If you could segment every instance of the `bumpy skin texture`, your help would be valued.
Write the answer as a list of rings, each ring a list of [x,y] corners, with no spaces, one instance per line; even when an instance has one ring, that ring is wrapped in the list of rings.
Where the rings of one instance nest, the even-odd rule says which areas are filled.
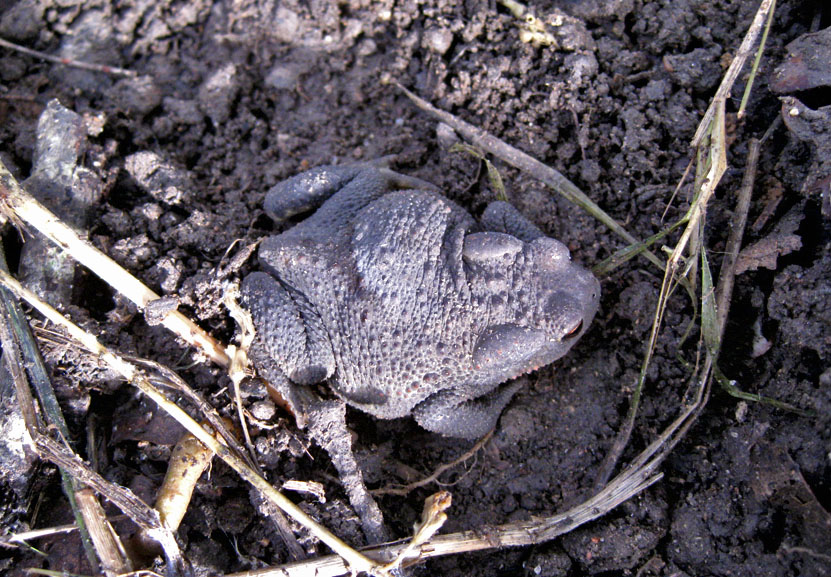
[[[571,262],[567,247],[543,233],[507,203],[495,202],[487,208],[479,225],[468,213],[423,182],[367,165],[317,168],[278,184],[268,193],[264,208],[277,221],[319,206],[312,216],[281,234],[265,239],[258,253],[263,270],[244,278],[243,301],[251,311],[258,334],[250,355],[268,380],[303,386],[328,380],[335,393],[353,406],[381,419],[413,415],[424,428],[451,436],[473,438],[488,432],[519,385],[509,380],[550,363],[565,354],[586,329],[598,308],[599,283],[588,271]]]

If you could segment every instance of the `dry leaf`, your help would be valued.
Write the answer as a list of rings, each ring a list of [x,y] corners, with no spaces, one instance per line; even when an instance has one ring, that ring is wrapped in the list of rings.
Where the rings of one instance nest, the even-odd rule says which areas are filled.
[[[742,249],[738,257],[736,265],[736,274],[740,274],[749,270],[756,270],[760,268],[775,270],[778,257],[799,250],[802,246],[801,237],[795,234],[772,234]]]

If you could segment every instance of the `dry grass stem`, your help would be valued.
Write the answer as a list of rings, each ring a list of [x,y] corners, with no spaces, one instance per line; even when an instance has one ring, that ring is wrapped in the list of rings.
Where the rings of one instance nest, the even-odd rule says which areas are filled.
[[[744,117],[747,104],[758,69],[770,29],[772,24],[775,11],[776,1],[773,0],[768,11],[767,20],[763,31],[761,40],[757,51],[740,105],[737,114],[737,118],[741,119]]]
[[[765,24],[769,14],[775,8],[775,0],[762,0],[755,16],[730,66],[724,76],[720,85],[697,130],[691,143],[692,150],[698,149],[710,128],[711,123],[716,113],[717,106],[722,106],[729,96],[735,81],[751,53],[760,33],[765,29]]]
[[[148,303],[161,298],[105,254],[81,238],[50,211],[38,202],[21,187],[0,161],[0,212],[10,219],[24,222],[67,252],[76,260],[88,268],[143,311]],[[204,353],[214,362],[223,367],[229,367],[230,358],[222,345],[178,311],[173,311],[163,318],[162,324],[186,342]]]
[[[319,503],[326,503],[326,496],[325,489],[322,483],[312,481],[286,480],[282,485],[282,490],[308,494],[314,497]]]
[[[138,368],[99,343],[96,338],[67,319],[51,306],[44,302],[5,272],[0,271],[0,283],[31,305],[50,321],[62,327],[71,337],[96,354],[106,364],[136,386],[240,475],[273,504],[281,509],[342,557],[352,570],[370,573],[376,568],[376,563],[353,549],[340,539],[315,521],[262,477],[239,455],[209,433],[177,405],[167,399],[163,393],[152,384]],[[159,539],[155,531],[148,531],[153,538]],[[159,519],[154,510],[155,520]]]
[[[25,544],[29,541],[52,536],[72,533],[78,530],[78,526],[74,523],[50,527],[18,532],[0,536],[0,546],[8,546],[21,545]],[[124,515],[120,514],[106,518],[110,523],[122,520],[128,518]]]
[[[101,569],[105,576],[112,577],[125,573],[132,570],[130,561],[120,540],[109,523],[102,507],[94,493],[91,489],[85,488],[75,492],[79,509],[84,518],[91,540],[95,547],[100,563]]]
[[[0,546],[12,547],[18,545],[26,545],[29,541],[52,536],[72,533],[78,530],[78,526],[75,523],[71,524],[14,533],[0,536]]]

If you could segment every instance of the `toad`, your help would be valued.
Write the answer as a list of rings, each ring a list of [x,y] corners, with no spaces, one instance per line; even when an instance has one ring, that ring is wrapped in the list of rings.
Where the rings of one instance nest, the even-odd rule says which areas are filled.
[[[242,288],[243,301],[251,313],[258,334],[250,354],[260,373],[295,407],[304,387],[325,381],[345,403],[383,420],[411,416],[427,430],[455,437],[476,438],[490,430],[520,384],[513,379],[561,358],[585,332],[598,307],[599,283],[591,273],[572,261],[564,244],[547,236],[509,204],[499,201],[490,204],[479,221],[423,181],[369,165],[317,167],[274,186],[265,199],[265,211],[277,222],[316,208],[313,214],[287,231],[264,240],[258,252],[262,270],[246,276]]]

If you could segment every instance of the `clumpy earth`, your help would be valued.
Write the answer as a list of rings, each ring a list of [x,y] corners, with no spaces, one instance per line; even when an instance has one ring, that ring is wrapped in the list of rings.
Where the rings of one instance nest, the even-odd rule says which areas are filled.
[[[262,210],[264,193],[276,183],[313,166],[391,158],[393,169],[431,182],[477,218],[497,195],[477,158],[451,149],[455,136],[420,112],[390,84],[391,79],[563,172],[638,238],[646,238],[683,215],[689,203],[689,184],[672,195],[690,160],[689,142],[757,7],[757,1],[581,0],[529,5],[553,27],[547,43],[528,42],[512,12],[495,2],[324,2],[90,1],[16,0],[0,6],[0,37],[53,55],[134,70],[132,78],[50,64],[0,47],[0,158],[19,180],[38,184],[44,160],[35,147],[39,118],[53,98],[83,118],[83,145],[76,153],[82,171],[65,182],[92,192],[83,225],[93,242],[224,341],[234,338],[234,325],[222,304],[222,281],[256,269],[252,258],[237,267],[233,257],[255,240],[279,231]],[[712,265],[719,268],[751,137],[759,137],[780,117],[764,143],[720,366],[741,389],[774,398],[813,413],[805,416],[729,396],[716,387],[703,414],[663,466],[664,480],[603,518],[540,546],[440,558],[413,572],[449,575],[829,575],[831,533],[831,389],[829,311],[829,121],[830,14],[823,1],[783,0],[779,5],[744,120],[735,118],[746,75],[742,75],[728,104],[729,168],[708,211],[707,239]],[[600,466],[620,429],[644,353],[662,273],[644,260],[633,260],[601,279],[602,295],[598,317],[568,356],[532,375],[503,413],[491,442],[473,459],[439,477],[455,499],[443,532],[474,529],[561,512],[590,495]],[[83,355],[52,340],[43,345],[77,451],[106,477],[152,502],[179,431],[146,400]],[[245,484],[219,463],[202,479],[178,534],[185,554],[200,574],[219,574],[288,562],[289,552]],[[190,352],[90,275],[76,271],[60,297],[63,309],[118,350],[171,366],[224,413],[235,415],[222,370],[193,363]],[[364,537],[324,454],[254,382],[244,390],[259,459],[274,484],[295,480],[322,482],[327,501],[303,493],[291,496],[347,542],[361,544]],[[472,444],[423,431],[411,419],[377,420],[357,411],[347,414],[365,479],[371,489],[411,481],[462,455]],[[57,473],[15,444],[12,394],[3,388],[2,515],[6,533],[71,522]],[[692,370],[693,343],[682,340],[696,312],[681,290],[671,299],[632,440],[623,458],[635,456],[676,414]],[[563,241],[578,262],[589,268],[623,246],[606,228],[533,179],[496,161],[510,201],[547,234]],[[60,536],[36,541],[45,558],[23,549],[0,549],[0,568],[14,576],[31,566],[91,574],[76,537]],[[432,486],[378,500],[392,535],[407,537]],[[27,261],[16,233],[6,229],[2,238],[13,270]],[[326,551],[300,532],[297,539],[311,555]]]

